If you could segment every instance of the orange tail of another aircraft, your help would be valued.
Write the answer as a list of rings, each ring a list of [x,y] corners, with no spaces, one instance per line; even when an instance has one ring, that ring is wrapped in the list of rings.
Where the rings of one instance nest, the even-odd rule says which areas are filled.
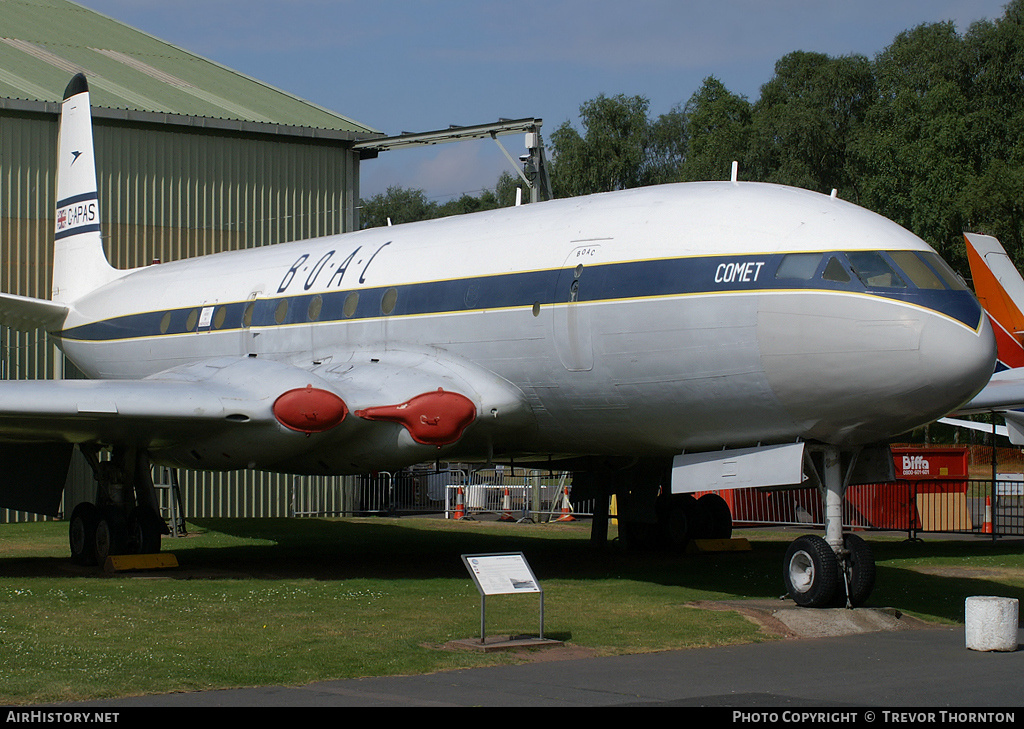
[[[997,239],[990,236],[971,233],[965,233],[967,255],[977,297],[989,316],[996,336],[998,351],[997,371],[1024,367],[1024,280]]]

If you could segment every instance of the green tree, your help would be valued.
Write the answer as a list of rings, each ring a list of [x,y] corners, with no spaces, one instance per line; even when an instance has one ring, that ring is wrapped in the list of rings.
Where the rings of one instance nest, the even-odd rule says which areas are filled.
[[[824,54],[798,51],[786,55],[776,63],[774,77],[761,88],[761,96],[752,109],[751,142],[749,161],[752,175],[761,180],[795,186],[827,193],[833,188],[842,189],[856,199],[858,174],[848,153],[849,147],[875,97],[874,78],[870,62],[866,57],[854,55],[834,58]]]
[[[658,184],[676,182],[683,180],[683,167],[686,159],[689,140],[687,132],[687,114],[678,105],[649,124],[649,142],[646,164],[647,168],[645,184]]]
[[[529,193],[523,181],[518,175],[514,175],[504,170],[499,177],[495,189],[494,193],[497,199],[498,207],[510,207],[515,206],[517,197],[517,191],[521,188],[523,189],[522,198],[523,203],[529,202]]]
[[[444,217],[494,209],[499,207],[499,202],[494,190],[483,190],[479,196],[464,194],[458,198],[438,206],[435,217]]]
[[[429,219],[437,216],[437,206],[428,200],[423,190],[390,186],[385,193],[380,193],[366,200],[361,200],[360,225],[361,229],[386,226],[390,223],[397,224]]]
[[[964,38],[970,83],[971,107],[968,119],[969,146],[972,153],[972,174],[961,192],[960,202],[966,228],[996,236],[1018,264],[1024,263],[1024,109],[1021,104],[1024,93],[1024,0],[1015,0],[1006,6],[1004,16],[996,21],[983,21],[973,24]]]
[[[637,187],[648,183],[649,168],[647,154],[650,143],[650,126],[647,115],[649,101],[645,97],[620,95],[608,98],[602,94],[580,106],[580,117],[585,132],[582,136],[567,120],[552,133],[549,141],[553,158],[550,165],[553,193],[558,198]]]
[[[971,151],[969,121],[969,67],[965,45],[952,22],[922,25],[899,34],[892,44],[876,57],[874,65],[878,99],[868,110],[854,150],[865,171],[861,203],[898,222],[932,244],[961,270],[965,270],[962,236],[965,219],[959,204],[974,167]]]
[[[686,181],[719,180],[727,178],[733,161],[742,161],[746,159],[751,123],[751,106],[747,99],[732,93],[716,77],[707,77],[700,89],[691,96],[684,107],[682,113],[685,119],[686,155],[682,163],[680,179]]]

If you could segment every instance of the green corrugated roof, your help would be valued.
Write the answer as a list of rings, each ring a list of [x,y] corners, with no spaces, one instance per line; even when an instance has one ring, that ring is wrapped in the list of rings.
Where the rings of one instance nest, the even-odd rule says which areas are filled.
[[[83,70],[89,79],[92,106],[142,115],[164,114],[237,123],[326,130],[361,139],[380,132],[182,49],[122,23],[66,0],[0,0],[0,98],[34,102],[59,102],[70,77]]]

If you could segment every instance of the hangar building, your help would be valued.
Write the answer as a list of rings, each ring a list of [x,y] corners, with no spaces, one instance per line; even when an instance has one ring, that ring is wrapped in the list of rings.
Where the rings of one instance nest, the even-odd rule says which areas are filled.
[[[4,0],[0,20],[0,291],[48,299],[54,223],[57,121],[64,88],[75,73],[84,72],[90,83],[104,242],[110,263],[121,268],[356,230],[360,152],[352,145],[383,137],[382,133],[65,0]],[[241,471],[227,474],[182,473],[182,486],[191,516],[274,516],[287,514],[290,477]],[[26,334],[0,327],[0,379],[70,378],[79,376],[41,331]],[[65,512],[93,488],[91,470],[76,461],[65,496]],[[31,518],[0,509],[0,521]]]

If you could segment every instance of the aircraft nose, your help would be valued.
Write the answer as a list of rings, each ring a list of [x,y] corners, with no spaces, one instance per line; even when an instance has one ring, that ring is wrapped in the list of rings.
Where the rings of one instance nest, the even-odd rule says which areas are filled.
[[[986,385],[994,372],[997,352],[996,342],[988,316],[981,314],[981,323],[977,330],[973,331],[959,324],[937,316],[923,328],[920,347],[922,370],[927,376],[928,381],[922,396],[934,398],[938,409],[945,415],[969,400]]]
[[[816,313],[802,312],[800,327],[787,326],[786,312],[762,310],[759,316],[761,360],[773,392],[791,417],[804,428],[804,437],[838,445],[879,442],[916,428],[949,414],[983,388],[994,371],[996,348],[991,326],[976,301],[972,305],[959,294],[957,317],[926,306],[909,306],[876,298],[823,302]]]

